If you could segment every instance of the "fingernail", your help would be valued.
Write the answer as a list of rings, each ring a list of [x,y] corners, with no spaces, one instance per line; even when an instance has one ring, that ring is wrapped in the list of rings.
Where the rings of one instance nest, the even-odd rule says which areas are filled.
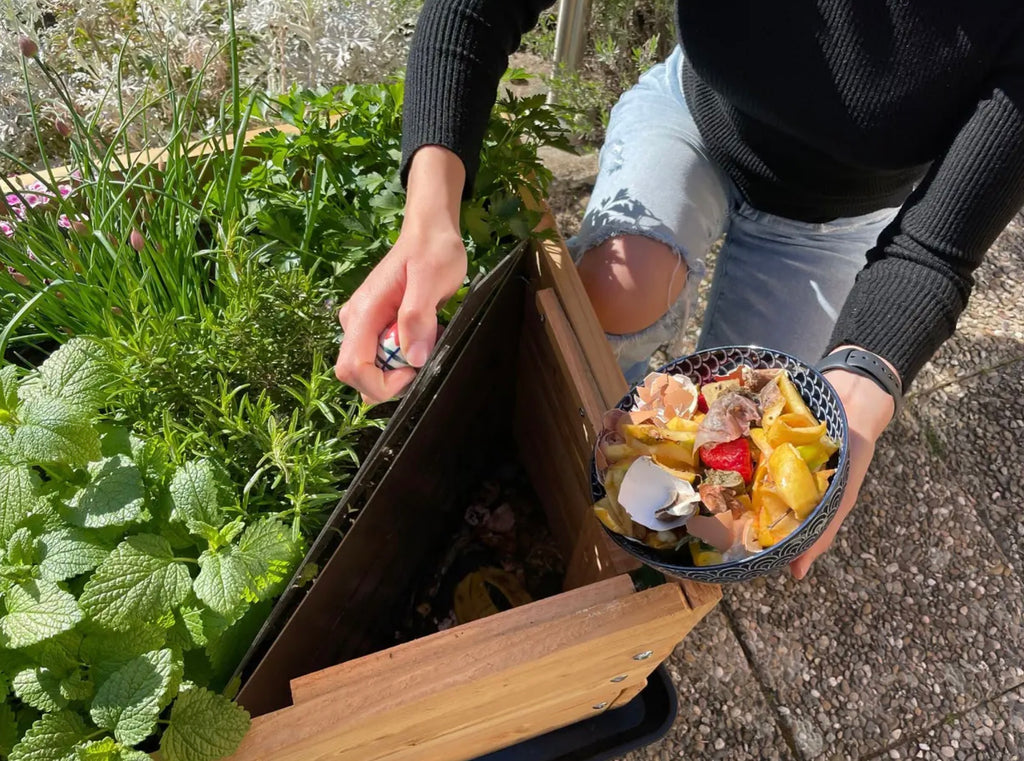
[[[422,367],[426,362],[429,356],[430,351],[430,347],[428,343],[424,341],[415,341],[409,348],[405,355],[409,364],[415,367]]]

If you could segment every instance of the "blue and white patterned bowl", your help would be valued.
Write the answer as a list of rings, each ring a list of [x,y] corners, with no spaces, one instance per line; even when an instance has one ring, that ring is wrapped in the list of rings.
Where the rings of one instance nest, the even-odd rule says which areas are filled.
[[[658,550],[604,528],[614,542],[647,565],[675,576],[701,582],[715,583],[745,581],[771,573],[784,567],[813,545],[837,513],[847,484],[849,467],[847,419],[838,395],[821,374],[793,356],[767,348],[731,346],[708,349],[676,360],[660,368],[659,372],[688,376],[695,384],[709,383],[716,376],[724,375],[742,364],[758,369],[785,369],[814,415],[825,423],[829,436],[841,443],[828,466],[836,469],[825,496],[798,529],[777,544],[741,560],[706,566],[693,566],[688,550]],[[605,496],[605,490],[597,476],[596,463],[591,459],[591,485],[594,502]],[[635,385],[615,407],[628,411],[636,402]]]

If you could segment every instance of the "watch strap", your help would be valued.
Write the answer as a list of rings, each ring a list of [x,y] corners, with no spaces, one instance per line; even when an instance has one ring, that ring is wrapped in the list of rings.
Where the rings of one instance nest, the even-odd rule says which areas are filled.
[[[871,379],[893,398],[895,406],[894,418],[898,414],[902,406],[903,398],[901,380],[879,356],[867,351],[851,348],[844,348],[827,355],[814,366],[817,371],[823,373],[829,370],[838,369],[846,370]]]

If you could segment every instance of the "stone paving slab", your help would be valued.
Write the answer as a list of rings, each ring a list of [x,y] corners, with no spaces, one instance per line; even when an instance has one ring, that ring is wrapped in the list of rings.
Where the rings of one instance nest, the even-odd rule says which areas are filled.
[[[1024,753],[1024,689],[1018,688],[987,701],[961,716],[949,719],[938,724],[921,737],[908,742],[897,743],[880,757],[880,761],[898,761],[902,759],[925,759],[932,761],[1019,761]]]
[[[992,560],[995,567],[1003,559],[1019,575],[1024,573],[1024,522],[1021,518],[1024,490],[1021,480],[1024,470],[1024,361],[1020,361],[941,388],[923,397],[914,404],[914,420],[934,453],[945,461],[952,478],[963,487],[969,508],[977,512],[982,523],[995,538],[1004,557]],[[1007,351],[1024,351],[1024,342],[1004,341],[1013,345]]]
[[[900,421],[883,436],[875,461],[874,474],[831,552],[818,561],[810,578],[801,583],[785,575],[725,589],[724,603],[752,657],[754,671],[776,698],[801,758],[862,758],[886,749],[895,731],[908,738],[923,734],[940,717],[961,712],[1024,681],[1024,590],[1017,575],[1003,571],[1001,550],[970,504],[971,495],[951,477],[945,462],[932,455],[920,427]]]
[[[777,723],[777,716],[769,705],[724,614],[718,608],[709,613],[677,648],[666,664],[680,695],[680,710],[675,724],[662,742],[628,755],[620,761],[666,761],[678,759],[719,759],[731,761],[795,761]]]

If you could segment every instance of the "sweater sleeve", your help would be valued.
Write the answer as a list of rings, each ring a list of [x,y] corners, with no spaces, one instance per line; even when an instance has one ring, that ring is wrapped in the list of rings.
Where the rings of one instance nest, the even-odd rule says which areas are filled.
[[[467,175],[463,196],[470,196],[479,160],[479,154],[488,119],[496,99],[499,80],[508,65],[508,57],[519,45],[522,35],[535,25],[542,10],[553,4],[554,0],[427,0],[424,4],[412,42],[407,71],[403,118],[401,179],[406,182],[411,159],[418,148],[427,145],[440,145],[453,151],[462,159]]]
[[[905,389],[938,348],[954,332],[959,316],[966,306],[973,284],[973,272],[994,240],[1024,204],[1024,55],[1018,42],[1015,64],[1006,66],[987,84],[981,97],[943,155],[933,165],[871,251],[840,314],[828,350],[844,344],[858,345],[889,360],[901,374]]]

